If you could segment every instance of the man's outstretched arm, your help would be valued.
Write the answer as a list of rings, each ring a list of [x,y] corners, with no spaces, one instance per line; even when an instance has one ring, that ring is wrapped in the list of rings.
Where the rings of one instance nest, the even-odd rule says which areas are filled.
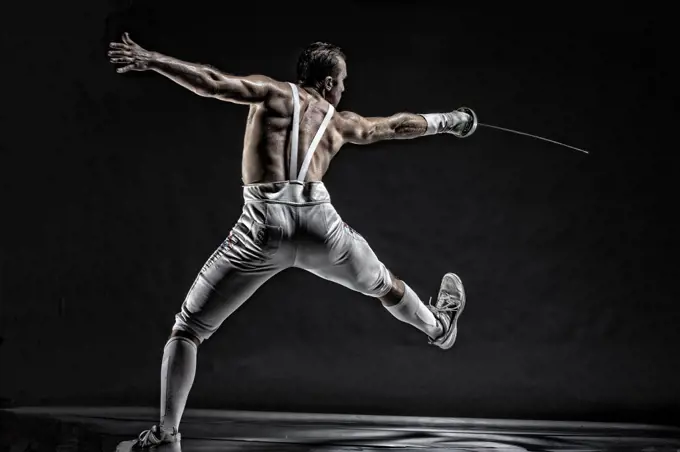
[[[339,128],[345,142],[356,144],[369,144],[380,141],[398,139],[410,139],[440,133],[451,133],[455,135],[472,119],[467,113],[457,111],[445,113],[422,114],[400,113],[387,117],[364,117],[351,112],[340,112],[341,119]]]
[[[258,103],[265,100],[275,82],[271,79],[262,75],[254,75],[242,77],[227,74],[208,65],[187,62],[155,52],[149,51],[143,48],[130,39],[129,35],[125,32],[121,43],[111,43],[109,54],[112,63],[124,65],[117,70],[120,72],[152,70],[165,76],[180,85],[201,96],[211,97],[230,102],[242,104]]]

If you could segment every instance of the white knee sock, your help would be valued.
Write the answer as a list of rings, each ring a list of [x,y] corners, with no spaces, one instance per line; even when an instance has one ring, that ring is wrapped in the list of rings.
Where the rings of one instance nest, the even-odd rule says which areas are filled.
[[[182,337],[171,337],[165,345],[161,373],[161,412],[160,427],[164,430],[178,429],[188,396],[194,380],[196,368],[197,354],[197,346],[192,340]]]
[[[443,332],[442,327],[433,314],[409,286],[404,283],[405,291],[403,298],[399,303],[393,306],[384,306],[394,317],[401,321],[416,327],[425,333],[433,339],[439,337]]]

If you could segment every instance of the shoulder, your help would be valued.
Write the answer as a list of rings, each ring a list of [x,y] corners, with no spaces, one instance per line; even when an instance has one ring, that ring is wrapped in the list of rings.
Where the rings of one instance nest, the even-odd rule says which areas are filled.
[[[283,114],[288,111],[292,96],[293,91],[290,83],[280,81],[265,75],[251,75],[247,77],[249,83],[260,85],[266,94],[263,98],[264,102],[267,107],[280,112]]]
[[[262,87],[267,89],[271,94],[276,95],[282,95],[287,93],[289,96],[291,92],[291,88],[289,83],[279,81],[271,77],[265,75],[259,74],[244,76],[243,80],[254,85],[258,85]]]

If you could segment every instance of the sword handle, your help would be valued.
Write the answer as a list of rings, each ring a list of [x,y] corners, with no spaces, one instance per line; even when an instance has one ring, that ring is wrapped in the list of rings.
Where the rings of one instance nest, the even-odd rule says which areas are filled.
[[[471,108],[462,106],[456,110],[460,112],[465,113],[471,117],[460,132],[452,132],[456,137],[461,138],[466,138],[473,134],[476,130],[478,125],[478,121],[477,116]]]

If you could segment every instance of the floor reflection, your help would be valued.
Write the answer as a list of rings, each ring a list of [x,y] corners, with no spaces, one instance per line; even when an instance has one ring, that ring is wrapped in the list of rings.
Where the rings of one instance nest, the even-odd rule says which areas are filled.
[[[609,450],[680,451],[680,429],[671,427],[622,424],[534,421],[521,421],[381,416],[374,416],[187,410],[181,428],[182,444],[170,444],[150,449],[156,452],[265,451],[321,451],[325,452],[356,451],[375,451],[389,449],[428,451],[454,450],[459,451],[567,451]],[[136,408],[71,408],[43,407],[0,410],[0,452],[77,451],[120,452],[133,450],[133,438],[156,422],[156,409]]]

